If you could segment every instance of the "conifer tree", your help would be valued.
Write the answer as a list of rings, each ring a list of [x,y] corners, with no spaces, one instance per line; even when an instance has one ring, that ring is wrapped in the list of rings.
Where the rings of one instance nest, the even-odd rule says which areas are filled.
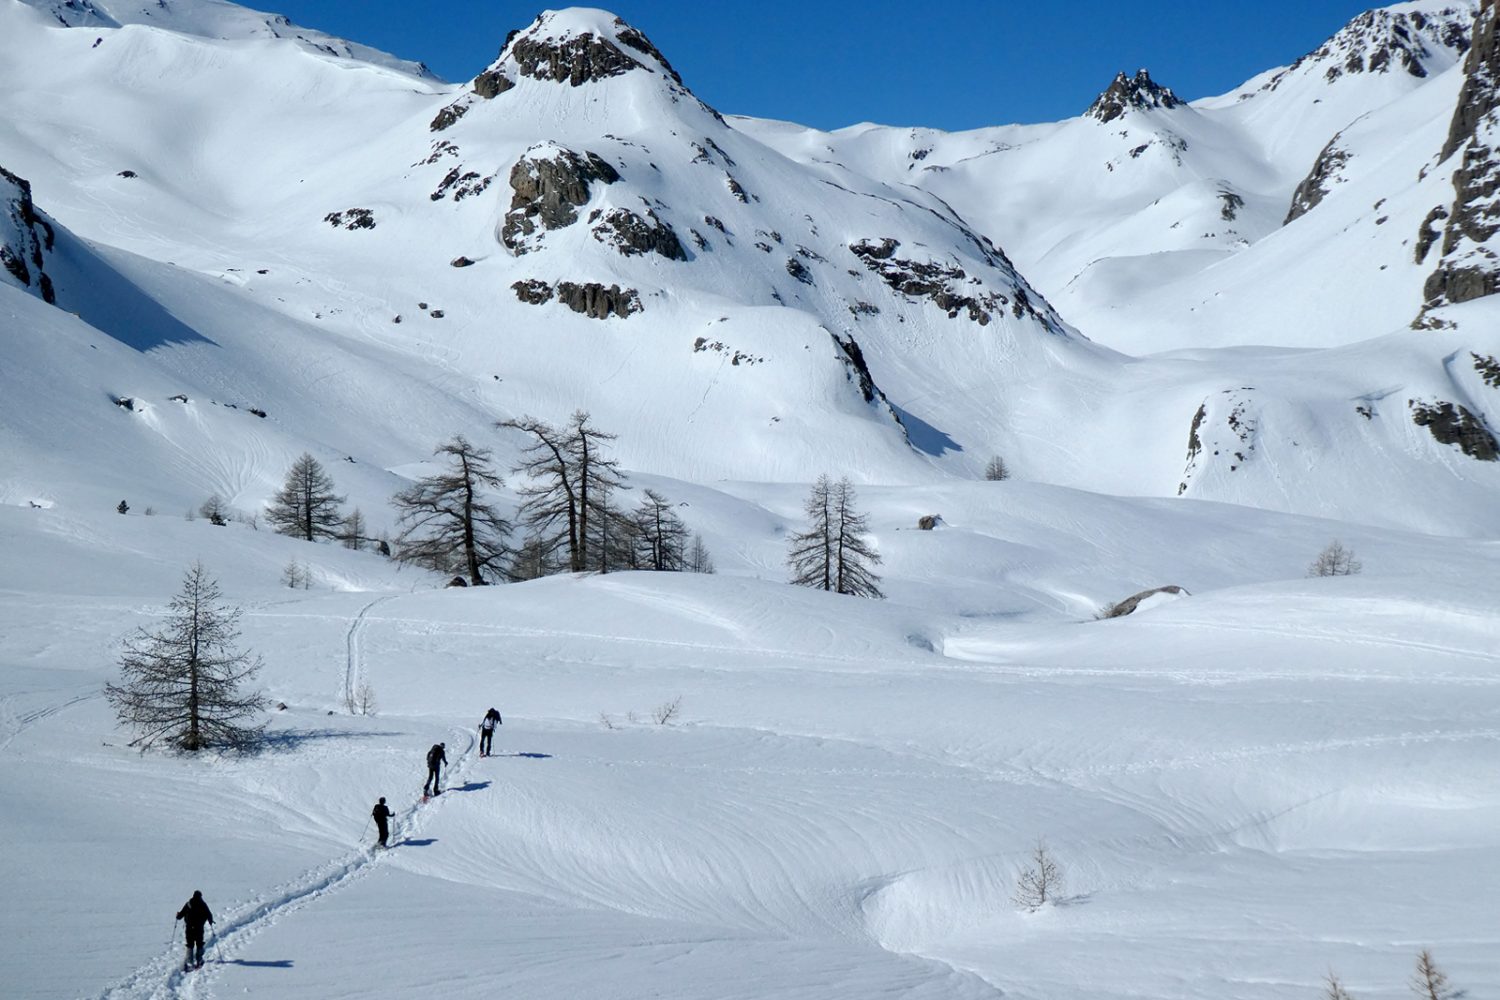
[[[241,690],[259,670],[260,660],[236,648],[240,610],[223,605],[221,589],[198,562],[186,572],[181,589],[169,604],[167,617],[153,629],[142,628],[126,640],[121,658],[121,684],[106,684],[105,694],[120,722],[139,733],[130,745],[147,748],[160,744],[183,753],[212,748],[244,750],[253,748],[263,736],[263,726],[248,722],[262,711],[265,702],[260,693]]]
[[[471,445],[461,434],[438,446],[435,453],[448,459],[446,470],[418,480],[392,498],[403,529],[397,539],[397,560],[423,565],[446,573],[456,569],[464,573],[472,586],[500,580],[506,575],[505,562],[509,552],[506,541],[512,527],[487,494],[505,485],[493,468],[491,451]]]
[[[265,516],[277,532],[311,541],[321,538],[336,538],[340,535],[343,519],[340,509],[346,498],[335,494],[333,481],[317,460],[309,453],[305,453],[293,463],[282,488],[273,498]]]
[[[873,598],[884,597],[878,586],[879,578],[870,567],[881,562],[881,557],[863,537],[868,531],[868,517],[855,508],[856,495],[847,477],[834,484],[825,473],[814,485],[804,506],[810,525],[808,530],[791,536],[788,560],[792,583],[838,593]]]

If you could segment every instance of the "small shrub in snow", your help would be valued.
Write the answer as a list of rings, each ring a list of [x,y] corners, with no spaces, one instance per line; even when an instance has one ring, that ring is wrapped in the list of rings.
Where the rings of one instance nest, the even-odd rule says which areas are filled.
[[[144,516],[154,516],[156,512],[153,507],[149,506],[142,511]]]
[[[1362,564],[1355,556],[1352,550],[1348,549],[1339,540],[1334,540],[1323,550],[1309,567],[1307,576],[1312,577],[1324,577],[1359,574],[1362,570]]]
[[[129,509],[128,503],[122,499],[117,506],[116,510],[119,514],[124,515],[128,513]]]
[[[1348,992],[1336,974],[1331,971],[1325,976],[1325,985],[1323,994],[1324,1000],[1354,1000],[1353,996]]]
[[[345,691],[345,710],[352,715],[374,716],[377,710],[376,697],[373,687],[367,682],[362,682],[355,689]]]
[[[1063,876],[1060,868],[1049,852],[1043,839],[1038,838],[1029,863],[1018,876],[1012,899],[1016,905],[1033,912],[1050,902],[1054,902],[1061,892],[1063,885]]]
[[[663,726],[671,724],[680,714],[682,695],[675,698],[658,706],[652,713],[652,718],[656,725]]]
[[[608,713],[601,711],[599,714],[599,722],[606,730],[613,730],[617,728],[612,718]]]
[[[1003,481],[1009,479],[1010,475],[1007,466],[1001,457],[997,455],[991,457],[985,468],[984,477],[987,481]]]

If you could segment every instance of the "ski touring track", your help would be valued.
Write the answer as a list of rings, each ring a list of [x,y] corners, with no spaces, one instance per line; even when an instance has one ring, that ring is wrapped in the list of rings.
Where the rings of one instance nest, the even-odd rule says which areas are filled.
[[[346,661],[342,685],[341,702],[351,713],[355,704],[358,690],[364,672],[361,642],[361,635],[369,612],[380,604],[393,599],[398,595],[388,595],[375,599],[363,606],[352,621],[346,634]]]
[[[205,965],[194,973],[182,970],[183,946],[180,927],[165,951],[98,995],[100,1000],[199,1000],[211,997],[220,967],[233,962],[256,936],[285,917],[342,889],[371,873],[385,852],[363,844],[220,914],[220,919],[210,927],[205,943]],[[428,802],[414,804],[407,819],[392,828],[392,848],[424,830],[431,814],[452,798],[439,796]],[[444,778],[450,786],[463,785],[478,739],[467,727],[452,727],[455,743],[463,736],[467,744]]]

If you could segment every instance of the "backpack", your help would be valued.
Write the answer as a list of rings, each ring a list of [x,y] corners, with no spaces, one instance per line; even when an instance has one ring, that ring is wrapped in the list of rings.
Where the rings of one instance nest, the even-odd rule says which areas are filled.
[[[443,748],[439,745],[434,745],[429,751],[427,757],[427,761],[429,768],[436,767],[445,755]]]

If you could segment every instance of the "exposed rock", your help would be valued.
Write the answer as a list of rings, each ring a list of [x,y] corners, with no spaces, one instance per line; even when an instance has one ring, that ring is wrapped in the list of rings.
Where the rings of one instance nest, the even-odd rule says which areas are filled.
[[[118,172],[117,176],[126,179],[134,179],[138,177],[138,175],[136,171],[129,169]]]
[[[1338,146],[1343,134],[1338,132],[1318,155],[1309,173],[1300,183],[1294,193],[1288,213],[1283,224],[1288,224],[1317,206],[1329,192],[1334,184],[1342,182],[1341,173],[1349,158],[1349,152]]]
[[[1500,389],[1500,363],[1494,356],[1484,356],[1471,352],[1471,356],[1474,361],[1474,370],[1479,374],[1486,385],[1492,388]]]
[[[1294,74],[1321,70],[1323,78],[1330,83],[1346,75],[1400,71],[1417,78],[1427,78],[1429,64],[1440,66],[1468,49],[1470,41],[1471,9],[1467,4],[1452,4],[1438,10],[1420,11],[1371,10],[1357,16],[1315,50],[1303,56],[1262,85],[1261,91],[1273,91]]]
[[[1178,585],[1166,585],[1137,593],[1121,601],[1107,605],[1097,617],[1102,620],[1121,617],[1133,613],[1145,599],[1157,594],[1189,595],[1188,591]]]
[[[566,82],[575,87],[646,68],[642,64],[619,49],[613,42],[590,33],[583,33],[562,39],[538,38],[528,33],[512,43],[511,52],[521,76],[556,82]]]
[[[538,279],[516,281],[512,286],[520,301],[536,305],[545,304],[555,296],[559,302],[578,312],[597,319],[605,319],[612,315],[625,317],[643,310],[638,293],[635,289],[621,289],[618,285],[604,286],[599,283],[560,282],[554,287]]]
[[[475,261],[465,256],[460,256],[450,261],[450,266],[457,268],[469,267],[475,264]]]
[[[617,38],[621,43],[654,59],[677,84],[682,84],[681,76],[671,66],[667,60],[645,35],[619,18],[616,18]],[[713,146],[712,140],[708,145]]]
[[[687,254],[675,232],[648,207],[645,219],[625,208],[615,208],[605,213],[591,231],[595,239],[627,256],[655,253],[670,260],[687,260]]]
[[[581,155],[569,149],[553,146],[541,146],[529,151],[512,168],[509,181],[513,191],[512,203],[502,226],[501,241],[516,254],[524,253],[528,248],[525,238],[540,230],[550,230],[565,227],[577,221],[577,208],[589,202],[592,181],[612,184],[620,179],[618,172],[600,156],[589,151]],[[552,156],[535,155],[539,150],[552,150]]]
[[[1221,191],[1217,194],[1221,201],[1221,218],[1226,221],[1232,221],[1236,219],[1238,211],[1245,203],[1243,197],[1232,191],[1226,189]]]
[[[849,246],[850,251],[897,292],[913,298],[926,298],[945,311],[951,319],[963,312],[980,325],[987,325],[994,314],[1012,301],[1002,293],[985,289],[978,278],[972,278],[956,264],[951,265],[897,258],[894,253],[900,244],[894,239],[884,238],[877,244],[865,239]],[[1018,298],[1013,308],[1029,308],[1029,303],[1023,303],[1019,286],[1016,290]]]
[[[919,518],[917,525],[919,530],[928,531],[934,530],[942,521],[941,515],[924,515]]]
[[[478,75],[473,82],[473,90],[476,95],[487,100],[495,97],[513,88],[515,84],[501,68],[492,68]]]
[[[1103,123],[1111,122],[1132,110],[1146,110],[1156,108],[1169,109],[1178,107],[1184,104],[1171,89],[1155,83],[1145,68],[1138,70],[1134,77],[1128,77],[1124,72],[1120,72],[1105,91],[1100,94],[1085,113],[1085,117],[1092,117]]]
[[[51,277],[45,271],[45,254],[52,251],[55,235],[52,225],[38,213],[32,199],[31,187],[28,181],[0,167],[0,268],[24,288],[34,288],[48,304],[55,304],[56,296]]]
[[[1428,428],[1435,439],[1441,443],[1459,447],[1463,453],[1478,460],[1493,461],[1500,457],[1500,445],[1481,419],[1463,406],[1446,401],[1424,402],[1408,400],[1414,424]]]
[[[733,196],[741,203],[748,203],[750,200],[750,196],[735,177],[726,173],[726,181],[728,188]]]
[[[1414,261],[1418,264],[1424,263],[1432,246],[1442,235],[1436,224],[1449,217],[1449,211],[1440,205],[1432,209],[1424,219],[1420,227],[1414,250]]]
[[[373,211],[366,208],[353,208],[338,212],[332,212],[324,217],[324,221],[329,223],[336,228],[344,228],[350,231],[361,229],[372,229],[376,227],[376,223]]]
[[[469,105],[463,99],[452,103],[441,109],[431,122],[429,127],[431,132],[438,132],[443,131],[452,126],[469,111]]]
[[[812,274],[805,264],[797,257],[793,256],[788,258],[785,265],[788,274],[801,283],[808,285],[814,285],[814,280]]]
[[[432,201],[441,200],[450,193],[454,202],[462,201],[464,198],[479,194],[486,190],[494,178],[494,175],[482,176],[477,171],[465,170],[462,164],[451,169],[444,177],[434,192],[429,196]]]
[[[529,279],[527,280],[518,280],[511,286],[516,293],[519,300],[527,304],[538,305],[544,304],[552,299],[553,295],[552,287],[547,283],[538,279]]]
[[[1252,387],[1224,390],[1205,400],[1195,413],[1190,427],[1186,464],[1177,494],[1184,495],[1201,469],[1211,464],[1235,472],[1251,461],[1257,451],[1259,432],[1258,404]]]
[[[1463,160],[1453,174],[1455,198],[1444,232],[1441,261],[1424,284],[1424,307],[1413,326],[1432,326],[1428,313],[1439,306],[1483,297],[1500,291],[1500,218],[1500,86],[1500,36],[1497,32],[1497,6],[1491,2],[1483,4],[1474,25],[1473,44],[1464,63],[1465,77],[1443,152],[1444,158],[1460,150]]]
[[[728,357],[732,366],[751,366],[765,362],[765,358],[748,354],[733,348],[721,341],[709,341],[707,337],[701,336],[695,339],[693,346],[693,353],[713,352]]]

